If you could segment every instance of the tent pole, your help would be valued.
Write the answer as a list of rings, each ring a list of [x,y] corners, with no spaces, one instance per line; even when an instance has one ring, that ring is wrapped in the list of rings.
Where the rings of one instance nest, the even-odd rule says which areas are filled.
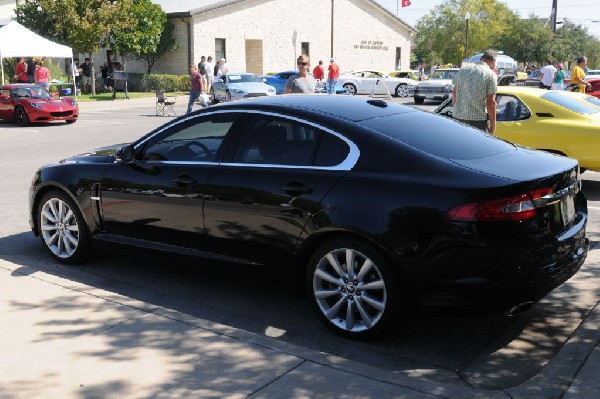
[[[74,91],[73,95],[76,97],[77,97],[77,87],[75,79],[74,63],[74,58],[72,54],[71,59],[71,63],[70,67],[72,74],[73,83]]]

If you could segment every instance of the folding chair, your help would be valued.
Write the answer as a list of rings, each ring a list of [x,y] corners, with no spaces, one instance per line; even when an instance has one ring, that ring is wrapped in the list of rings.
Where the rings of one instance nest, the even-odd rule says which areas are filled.
[[[156,116],[167,116],[176,115],[174,108],[176,101],[176,97],[169,97],[165,96],[163,90],[156,90]]]

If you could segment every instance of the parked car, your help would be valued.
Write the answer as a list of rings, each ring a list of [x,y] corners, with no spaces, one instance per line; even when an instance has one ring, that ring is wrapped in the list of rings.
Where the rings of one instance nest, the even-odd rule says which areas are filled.
[[[571,157],[578,160],[582,168],[600,172],[600,102],[597,98],[580,93],[573,93],[569,91],[559,91],[510,86],[498,87],[496,96],[497,106],[497,113],[496,135],[501,138],[528,147]],[[445,116],[452,116],[453,111],[451,101],[447,101],[434,111]]]
[[[338,80],[338,85],[340,85],[349,93],[353,95],[358,94],[369,94],[376,88],[376,93],[380,94],[387,90],[392,95],[399,97],[407,97],[413,93],[415,85],[415,81],[407,78],[398,78],[392,77],[382,72],[371,70],[356,70],[341,74]],[[378,85],[386,85],[377,89]]]
[[[75,99],[69,97],[55,98],[48,93],[45,88],[32,84],[10,84],[8,85],[0,86],[0,119],[5,119],[14,121],[18,126],[27,126],[32,123],[45,123],[53,121],[64,121],[69,124],[76,122],[79,115],[78,105]]]
[[[51,257],[62,263],[79,263],[90,257],[94,244],[100,242],[143,247],[144,251],[155,250],[245,263],[264,273],[263,264],[283,272],[304,285],[311,305],[324,324],[341,335],[360,337],[400,328],[403,311],[410,306],[461,309],[466,313],[491,314],[522,311],[576,273],[587,256],[588,241],[584,234],[588,217],[576,160],[516,146],[432,113],[376,99],[341,96],[305,95],[255,98],[206,108],[173,120],[129,144],[98,149],[39,169],[30,183],[29,210],[31,227]]]
[[[597,98],[600,98],[600,76],[595,78],[590,78],[586,77],[586,81],[591,84],[591,88],[590,88],[586,90],[586,94],[593,96]]]
[[[586,73],[585,79],[587,80],[591,79],[600,78],[600,70],[587,70]]]
[[[519,86],[523,86],[539,88],[541,80],[541,70],[533,70],[527,77],[523,78],[516,79],[515,85]],[[566,88],[570,83],[570,71],[564,69],[564,84]]]
[[[388,74],[391,77],[404,78],[411,79],[417,81],[419,81],[418,72],[417,70],[395,70],[397,71],[393,71]]]
[[[414,95],[414,102],[417,104],[422,104],[425,100],[438,101],[443,101],[451,97],[453,88],[452,80],[460,68],[441,68],[436,70],[429,80],[418,82],[415,88]]]
[[[251,73],[229,73],[222,76],[220,81],[215,80],[211,88],[211,96],[214,103],[237,100],[247,98],[265,96],[273,96],[277,93],[274,87],[265,83],[259,76]]]
[[[285,71],[279,72],[273,75],[264,75],[260,76],[266,83],[276,88],[276,94],[283,94],[285,87],[287,81],[290,76],[299,72],[295,70],[289,70]],[[328,82],[320,82],[315,91],[321,93],[327,93],[328,86]],[[335,86],[336,94],[346,94],[345,89],[338,85]]]

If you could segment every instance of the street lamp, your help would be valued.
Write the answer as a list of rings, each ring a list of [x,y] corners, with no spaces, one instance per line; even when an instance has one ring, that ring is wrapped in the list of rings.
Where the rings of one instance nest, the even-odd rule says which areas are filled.
[[[467,59],[468,57],[469,36],[469,25],[470,13],[468,12],[466,12],[465,16],[466,26],[466,30],[465,49],[465,57],[463,58]]]

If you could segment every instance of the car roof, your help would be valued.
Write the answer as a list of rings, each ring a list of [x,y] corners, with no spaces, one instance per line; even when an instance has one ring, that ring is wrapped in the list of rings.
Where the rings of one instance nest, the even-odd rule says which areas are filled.
[[[365,97],[346,96],[344,95],[334,96],[323,94],[287,94],[289,95],[267,96],[220,104],[210,109],[250,109],[262,111],[271,111],[292,114],[307,114],[304,116],[319,116],[328,118],[333,117],[352,122],[356,122],[368,119],[409,112],[421,112],[411,107],[395,103],[389,103],[382,100]]]

